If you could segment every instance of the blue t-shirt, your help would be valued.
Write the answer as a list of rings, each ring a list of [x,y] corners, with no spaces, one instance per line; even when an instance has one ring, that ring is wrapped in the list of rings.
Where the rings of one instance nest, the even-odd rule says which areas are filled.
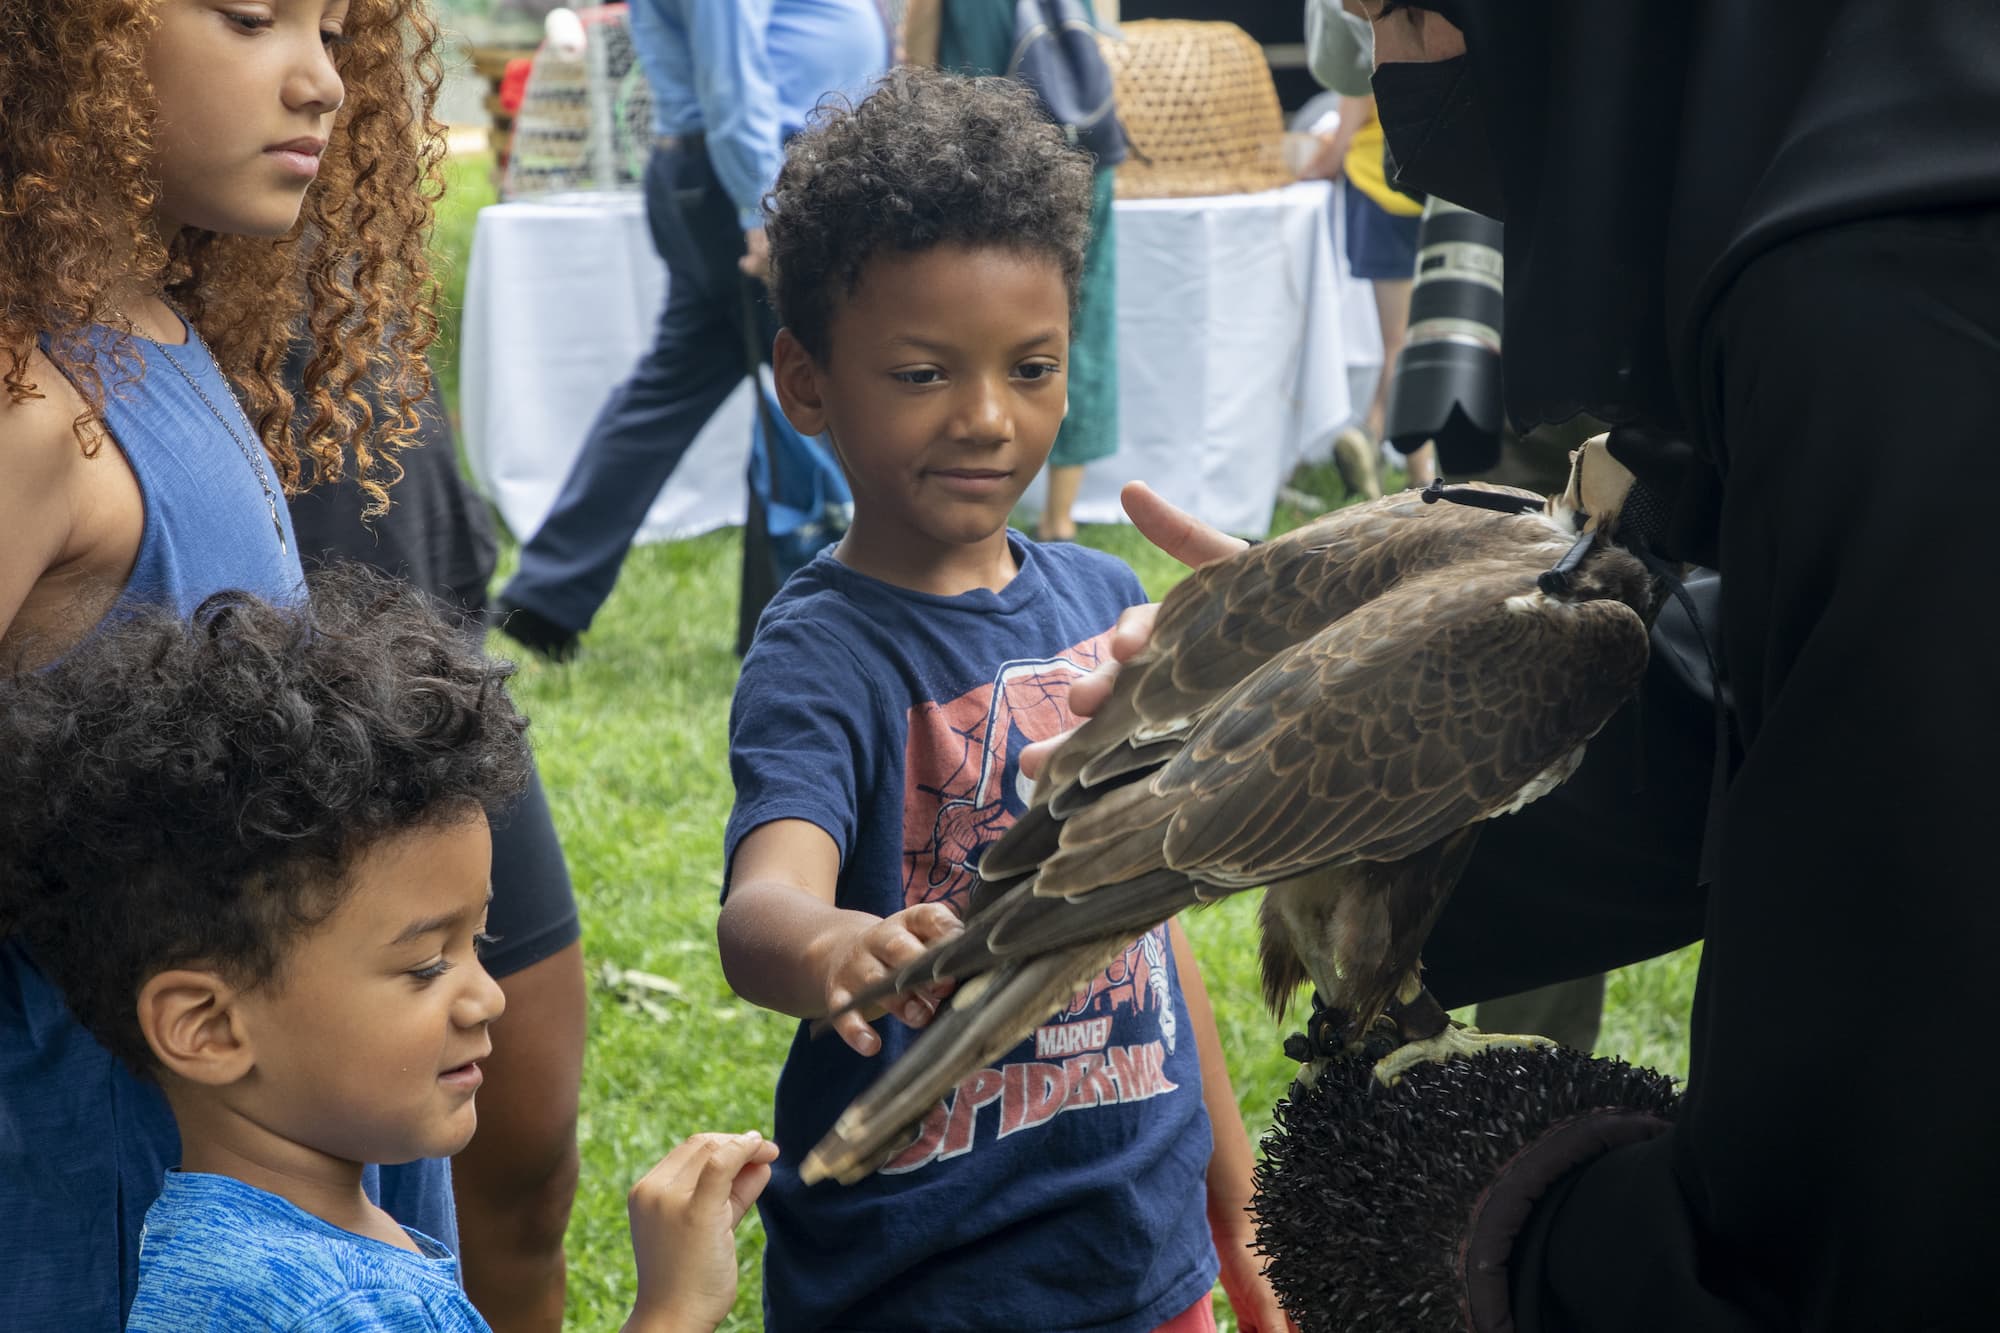
[[[1218,1267],[1205,1215],[1205,1175],[1212,1144],[1190,1024],[1164,926],[1140,939],[1078,999],[991,1067],[975,1072],[933,1110],[916,1145],[861,1184],[802,1186],[796,1168],[842,1110],[919,1036],[894,1018],[880,1020],[881,1054],[863,1059],[834,1037],[812,1040],[801,1023],[777,1086],[775,1132],[784,1151],[759,1205],[767,1234],[763,1299],[770,1329],[1147,1331],[1187,1309],[1211,1288]],[[1038,545],[1009,533],[1021,570],[1004,589],[944,597],[897,588],[848,569],[825,552],[791,578],[764,614],[736,691],[730,731],[736,802],[726,833],[727,857],[754,828],[777,819],[806,819],[827,831],[842,852],[837,905],[885,916],[921,901],[963,902],[979,856],[1023,811],[1018,752],[1069,727],[1068,685],[1102,659],[1119,612],[1146,599],[1136,577],[1118,560],[1077,545]]]
[[[173,1172],[147,1214],[140,1246],[138,1292],[129,1315],[128,1333],[206,1333],[223,1328],[305,1333],[483,1333],[489,1328],[460,1287],[456,1261],[442,1243],[406,1227],[420,1254],[339,1229],[278,1196],[224,1175]]]

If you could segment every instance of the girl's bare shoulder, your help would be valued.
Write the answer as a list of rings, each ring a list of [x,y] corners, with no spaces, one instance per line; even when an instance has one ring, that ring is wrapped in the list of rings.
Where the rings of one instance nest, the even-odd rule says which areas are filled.
[[[83,396],[40,349],[32,351],[23,378],[34,387],[31,396],[20,399],[0,385],[0,477],[8,487],[67,478],[83,456],[88,435],[79,436],[77,422],[87,413]]]
[[[86,411],[85,398],[51,361],[38,353],[26,369],[36,395],[17,400],[0,389],[0,657],[28,666],[52,659],[81,638],[114,603],[137,557],[145,521],[145,505],[138,483],[117,444],[91,425],[80,437],[77,423]]]

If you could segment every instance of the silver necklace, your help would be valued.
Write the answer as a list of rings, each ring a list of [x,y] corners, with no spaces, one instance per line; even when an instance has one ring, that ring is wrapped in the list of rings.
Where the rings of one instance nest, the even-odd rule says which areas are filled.
[[[198,396],[250,464],[262,489],[280,552],[289,553],[283,525],[261,446],[253,447],[223,415],[195,377],[173,356],[168,344],[156,343],[167,361]],[[213,356],[190,320],[180,316],[192,343],[201,347],[214,365]],[[236,398],[230,393],[230,400],[249,440],[256,440],[256,434]]]

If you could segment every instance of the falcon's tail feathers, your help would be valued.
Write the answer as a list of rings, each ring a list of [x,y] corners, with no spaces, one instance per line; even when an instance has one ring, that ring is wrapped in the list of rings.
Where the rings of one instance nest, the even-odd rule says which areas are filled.
[[[801,1179],[809,1185],[831,1178],[852,1185],[882,1167],[916,1141],[912,1133],[962,1080],[1005,1054],[1037,1027],[1095,973],[1102,971],[1130,945],[1130,937],[1092,942],[1025,961],[1010,962],[961,987],[914,1045],[845,1110],[800,1166]]]
[[[1102,887],[1071,900],[1036,896],[1031,878],[1014,881],[1003,898],[968,917],[964,932],[934,945],[884,981],[856,995],[848,1009],[864,1009],[919,984],[948,977],[966,982],[1012,959],[1052,952],[1110,935],[1143,932],[1201,901],[1199,887],[1177,872],[1160,869],[1130,882]],[[821,1035],[831,1017],[814,1022],[813,1036]]]

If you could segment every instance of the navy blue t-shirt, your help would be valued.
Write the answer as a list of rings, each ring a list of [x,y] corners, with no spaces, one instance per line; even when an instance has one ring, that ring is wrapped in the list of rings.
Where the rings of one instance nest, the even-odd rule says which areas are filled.
[[[1187,1309],[1212,1287],[1218,1267],[1205,1216],[1205,1175],[1212,1144],[1191,1028],[1164,926],[1139,940],[1077,999],[992,1067],[975,1072],[934,1108],[915,1146],[859,1185],[802,1186],[796,1168],[842,1110],[919,1036],[893,1017],[877,1021],[881,1053],[863,1059],[835,1037],[812,1040],[801,1023],[777,1086],[775,1133],[783,1151],[759,1206],[766,1230],[764,1313],[772,1330],[1149,1330]],[[1003,589],[946,597],[905,590],[852,571],[825,552],[791,578],[764,614],[734,696],[730,756],[737,798],[726,833],[726,856],[758,825],[802,818],[826,830],[842,852],[837,905],[885,916],[923,900],[962,904],[980,854],[1023,812],[1018,752],[1069,727],[1068,685],[1103,659],[1118,614],[1146,598],[1134,574],[1117,559],[1073,544],[1037,545],[1009,532],[1020,573]]]

